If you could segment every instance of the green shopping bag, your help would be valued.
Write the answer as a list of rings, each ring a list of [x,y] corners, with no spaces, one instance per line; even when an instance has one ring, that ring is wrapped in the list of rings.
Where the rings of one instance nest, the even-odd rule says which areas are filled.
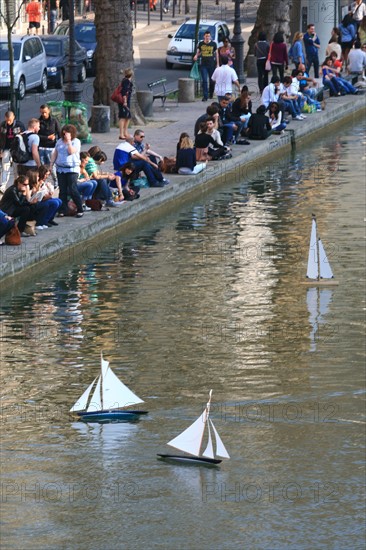
[[[201,77],[200,76],[199,65],[197,61],[193,63],[190,73],[189,77],[195,80],[200,80]]]

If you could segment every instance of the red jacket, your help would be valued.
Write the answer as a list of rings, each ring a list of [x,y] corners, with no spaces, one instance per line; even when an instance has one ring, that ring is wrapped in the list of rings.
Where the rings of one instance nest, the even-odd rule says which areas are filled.
[[[270,61],[273,63],[282,64],[288,65],[288,60],[287,47],[285,43],[284,42],[280,43],[276,43],[272,42],[271,45]]]

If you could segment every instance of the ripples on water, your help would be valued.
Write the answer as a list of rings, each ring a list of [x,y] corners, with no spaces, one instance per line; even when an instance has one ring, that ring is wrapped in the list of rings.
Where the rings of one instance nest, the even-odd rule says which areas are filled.
[[[362,235],[365,171],[359,160],[364,153],[362,127],[345,131],[343,137],[324,139],[316,148],[301,150],[253,173],[251,179],[218,189],[174,214],[99,246],[94,258],[86,258],[30,282],[29,288],[2,299],[1,319],[3,466],[3,548],[19,548],[26,536],[27,548],[91,548],[96,549],[193,548],[361,548],[363,543],[362,459],[364,410],[363,280],[365,263]],[[151,415],[136,424],[86,425],[70,420],[68,410],[98,371],[100,349],[120,377],[145,400]],[[201,411],[213,387],[213,418],[232,458],[217,471],[170,466],[154,460],[167,441],[186,427]],[[303,286],[312,211],[317,214],[319,231],[340,286],[320,291]]]

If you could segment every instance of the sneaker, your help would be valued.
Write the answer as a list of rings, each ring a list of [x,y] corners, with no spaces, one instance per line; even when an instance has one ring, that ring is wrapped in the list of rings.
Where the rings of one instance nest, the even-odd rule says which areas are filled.
[[[162,184],[163,182],[165,186],[166,185],[170,184],[170,180],[169,180],[165,178],[162,180]]]
[[[91,211],[91,208],[87,206],[84,204],[83,206],[83,210],[86,212],[87,211]]]
[[[48,225],[43,225],[43,229],[48,229]]]
[[[37,225],[39,226],[35,226],[35,229],[39,230],[43,230],[44,228],[44,226],[42,225]]]
[[[202,102],[206,102],[207,100],[208,99],[203,97],[202,100]]]
[[[305,119],[308,117],[302,114],[300,114],[301,119]]]
[[[303,120],[303,118],[299,115],[296,116],[296,118],[295,116],[293,120]]]
[[[84,213],[83,212],[79,212],[76,214],[76,218],[80,218],[83,217]]]
[[[48,223],[48,227],[56,226],[60,225],[58,223],[53,220],[50,220]]]
[[[316,110],[317,112],[321,112],[323,110],[321,108],[317,108]]]

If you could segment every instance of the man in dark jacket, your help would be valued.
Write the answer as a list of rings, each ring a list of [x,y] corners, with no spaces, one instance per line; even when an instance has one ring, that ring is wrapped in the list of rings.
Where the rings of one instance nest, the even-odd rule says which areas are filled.
[[[230,145],[235,142],[239,135],[244,124],[233,115],[231,106],[229,100],[225,97],[220,100],[219,105],[219,130],[222,135],[222,140],[225,146]]]
[[[25,127],[23,123],[15,119],[15,114],[11,111],[7,111],[5,114],[5,119],[0,126],[0,154],[2,163],[1,186],[1,190],[4,192],[8,185],[10,175],[11,161],[10,147],[16,135],[25,131]]]
[[[260,140],[267,139],[271,132],[271,126],[269,121],[269,117],[265,115],[266,109],[265,105],[260,105],[257,109],[256,113],[251,116],[248,123],[247,136],[248,134],[249,139]]]
[[[39,152],[41,163],[45,165],[49,165],[51,156],[57,141],[61,136],[61,128],[57,119],[51,116],[51,111],[48,105],[45,104],[40,106],[40,112],[41,116],[39,118],[40,124],[40,128],[38,135],[40,139]]]

